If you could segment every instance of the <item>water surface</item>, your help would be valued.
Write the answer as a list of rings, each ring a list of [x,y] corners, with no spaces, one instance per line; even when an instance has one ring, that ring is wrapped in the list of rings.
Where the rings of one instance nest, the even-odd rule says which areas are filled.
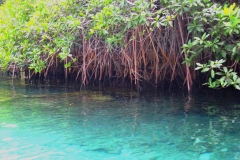
[[[238,92],[229,92],[219,91],[214,93],[202,92],[190,96],[180,91],[174,92],[164,92],[156,94],[139,93],[122,90],[84,90],[80,91],[79,87],[59,85],[38,84],[26,85],[23,80],[14,80],[14,86],[9,78],[0,77],[0,159],[81,159],[98,160],[102,159],[111,160],[207,160],[236,160],[240,159],[240,116],[240,102]]]

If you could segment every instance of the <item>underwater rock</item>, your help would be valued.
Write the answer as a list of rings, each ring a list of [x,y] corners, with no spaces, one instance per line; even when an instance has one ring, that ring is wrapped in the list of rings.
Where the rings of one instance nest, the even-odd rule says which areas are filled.
[[[163,138],[159,140],[161,143],[168,143],[169,142],[169,138]]]
[[[174,142],[170,142],[170,141],[165,144],[169,145],[174,145]]]
[[[102,152],[103,153],[108,154],[108,151],[104,148],[95,148],[97,149],[93,149],[92,151],[97,152]]]
[[[207,152],[203,153],[200,155],[198,160],[210,160],[210,158],[212,154],[212,152]]]

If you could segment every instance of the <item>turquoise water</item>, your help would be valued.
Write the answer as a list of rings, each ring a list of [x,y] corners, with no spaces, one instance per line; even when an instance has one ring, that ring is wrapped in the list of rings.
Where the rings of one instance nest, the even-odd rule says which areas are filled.
[[[80,91],[78,87],[59,85],[25,85],[24,81],[20,80],[15,80],[13,87],[9,79],[1,78],[0,85],[0,159],[44,159],[48,160],[57,159],[116,160],[211,160],[236,160],[240,159],[240,103],[238,91],[236,93],[219,91],[214,94],[205,92],[197,93],[190,96],[182,92],[167,92],[155,94],[146,94],[120,90],[116,91],[111,90],[99,91],[95,90],[84,91]]]

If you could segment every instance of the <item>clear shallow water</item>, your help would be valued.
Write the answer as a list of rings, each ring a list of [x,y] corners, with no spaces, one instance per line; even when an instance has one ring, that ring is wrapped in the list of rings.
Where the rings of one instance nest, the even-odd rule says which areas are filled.
[[[77,88],[54,85],[26,85],[21,81],[15,81],[13,88],[9,79],[1,78],[0,85],[0,159],[75,159],[82,159],[97,160],[101,159],[112,160],[187,160],[236,160],[240,159],[240,106],[239,93],[225,92],[219,91],[214,94],[204,92],[189,96],[181,92],[152,94],[139,94],[134,92],[124,91],[81,91]]]

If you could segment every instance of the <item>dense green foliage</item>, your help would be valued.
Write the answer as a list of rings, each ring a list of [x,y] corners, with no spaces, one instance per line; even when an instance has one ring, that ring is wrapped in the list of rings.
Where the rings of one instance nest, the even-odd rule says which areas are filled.
[[[224,7],[213,5],[206,9],[203,9],[202,14],[198,14],[193,18],[193,22],[188,24],[188,31],[193,34],[193,38],[188,41],[188,43],[183,45],[184,50],[186,51],[189,56],[185,59],[191,64],[198,58],[204,53],[208,56],[212,56],[211,60],[217,59],[215,62],[211,61],[207,64],[202,65],[197,63],[198,67],[195,69],[202,69],[202,73],[203,72],[211,71],[211,75],[209,79],[207,84],[211,88],[226,87],[232,85],[237,89],[240,89],[240,79],[234,71],[230,68],[236,67],[240,60],[240,42],[239,38],[240,26],[240,10],[238,6],[237,8],[235,3],[231,5],[225,5]],[[221,68],[223,64],[227,60],[231,60],[234,64],[230,67],[226,67]],[[214,81],[213,80],[215,77],[215,73],[216,69],[218,71],[216,74],[221,76]]]
[[[116,77],[128,78],[136,83],[143,81],[152,81],[156,85],[165,80],[188,84],[189,90],[193,80],[197,79],[198,71],[194,70],[195,64],[198,63],[198,69],[202,69],[202,72],[210,71],[211,75],[207,84],[212,88],[225,87],[232,85],[239,90],[240,86],[240,78],[236,75],[239,70],[240,52],[240,42],[239,38],[240,26],[240,10],[237,4],[222,4],[214,3],[209,0],[185,0],[181,1],[175,0],[136,0],[132,1],[118,0],[91,0],[87,1],[67,0],[50,1],[42,0],[8,0],[0,6],[0,64],[3,69],[7,67],[10,63],[15,63],[20,67],[32,69],[36,73],[47,75],[50,67],[56,70],[53,66],[58,67],[58,59],[64,64],[65,70],[65,74],[70,73],[76,73],[76,79],[80,75],[84,84],[93,77],[100,80],[105,76],[109,78]],[[221,63],[215,67],[211,64],[219,63],[219,59]],[[183,61],[187,65],[181,65]],[[231,74],[231,78],[226,74]],[[213,61],[207,64],[209,60]]]
[[[75,19],[72,7],[67,1],[54,1],[50,2],[46,1],[31,1],[27,0],[25,1],[7,1],[2,7],[0,12],[1,14],[1,54],[1,63],[3,67],[6,67],[10,61],[13,61],[21,66],[25,66],[26,65],[38,72],[42,71],[47,65],[49,56],[58,52],[60,57],[62,58],[66,57],[69,53],[69,48],[76,35],[75,34],[77,28],[80,24],[80,19]]]

